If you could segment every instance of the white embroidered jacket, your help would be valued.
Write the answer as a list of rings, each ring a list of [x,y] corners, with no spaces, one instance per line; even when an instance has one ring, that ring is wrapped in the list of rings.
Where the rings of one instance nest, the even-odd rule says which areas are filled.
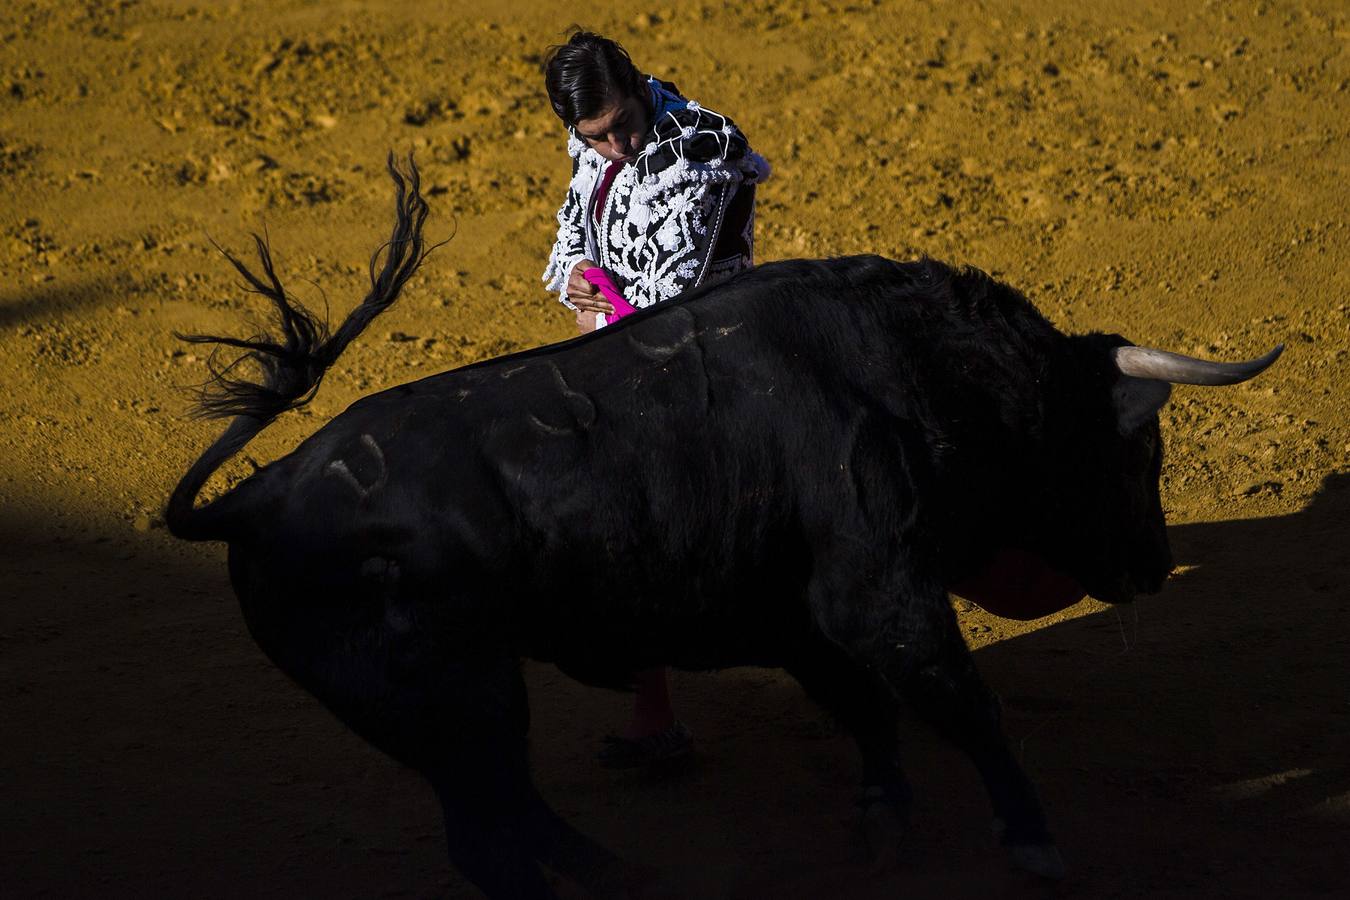
[[[597,224],[594,214],[595,192],[609,163],[572,133],[567,148],[573,160],[573,175],[567,196],[558,214],[559,230],[543,279],[548,289],[559,292],[562,303],[574,309],[566,297],[567,278],[578,261],[587,257],[608,271],[627,300],[639,309],[663,302],[693,287],[752,265],[754,185],[769,177],[769,164],[752,150],[733,121],[683,98],[668,84],[649,78],[655,112],[649,139],[634,161],[622,167],[610,185]]]

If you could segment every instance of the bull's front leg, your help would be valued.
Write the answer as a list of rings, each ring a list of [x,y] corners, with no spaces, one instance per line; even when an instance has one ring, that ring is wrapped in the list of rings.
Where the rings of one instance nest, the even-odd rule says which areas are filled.
[[[1003,840],[1014,865],[1044,877],[1063,878],[1064,865],[1046,827],[1045,818],[1033,786],[1010,751],[1003,733],[998,699],[981,680],[941,582],[914,572],[912,567],[891,562],[862,562],[855,557],[845,565],[820,567],[812,591],[812,608],[823,631],[861,664],[879,673],[895,694],[910,704],[914,712],[970,756],[986,787]]]
[[[898,750],[898,704],[892,691],[875,673],[864,668],[840,647],[817,633],[796,650],[785,667],[801,684],[809,696],[827,710],[856,740],[862,760],[862,787],[858,800],[861,816],[862,836],[879,869],[892,865],[898,845],[907,831],[911,801],[911,790],[900,765]]]

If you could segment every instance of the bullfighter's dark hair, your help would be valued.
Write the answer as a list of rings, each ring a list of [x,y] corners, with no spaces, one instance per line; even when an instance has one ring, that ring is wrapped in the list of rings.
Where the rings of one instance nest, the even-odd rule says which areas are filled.
[[[645,78],[632,62],[627,52],[615,41],[578,28],[574,30],[565,44],[550,47],[544,64],[545,84],[552,109],[567,127],[574,127],[578,121],[597,117],[609,106],[630,97],[646,102],[647,95]]]

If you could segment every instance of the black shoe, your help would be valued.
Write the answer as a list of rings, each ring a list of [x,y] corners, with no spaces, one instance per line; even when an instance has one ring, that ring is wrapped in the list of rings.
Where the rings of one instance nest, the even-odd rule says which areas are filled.
[[[668,762],[688,756],[693,750],[692,732],[682,722],[676,721],[672,726],[660,732],[637,739],[631,739],[610,735],[604,736],[604,744],[597,757],[599,764],[607,769],[627,769]]]

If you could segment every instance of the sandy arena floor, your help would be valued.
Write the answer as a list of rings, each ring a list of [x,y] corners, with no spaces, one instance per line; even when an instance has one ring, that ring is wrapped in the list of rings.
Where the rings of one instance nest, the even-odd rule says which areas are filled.
[[[907,765],[919,791],[913,841],[894,871],[870,872],[850,828],[856,764],[851,746],[781,672],[750,670],[676,676],[678,706],[700,740],[697,764],[675,780],[606,773],[592,762],[600,736],[623,723],[626,698],[579,687],[547,667],[530,667],[537,780],[561,812],[626,856],[660,866],[685,897],[1342,897],[1350,886],[1350,426],[1345,383],[1350,341],[1350,9],[1336,0],[1135,3],[1003,2],[752,0],[734,11],[712,4],[477,3],[14,0],[0,10],[0,382],[0,894],[9,897],[475,897],[444,858],[438,809],[423,784],[351,735],[264,660],[244,630],[218,547],[181,544],[166,535],[158,514],[170,488],[221,426],[186,419],[184,387],[204,379],[204,360],[171,331],[238,332],[254,306],[209,240],[247,251],[247,232],[267,226],[284,276],[305,299],[343,310],[363,294],[366,258],[389,228],[386,151],[415,149],[432,196],[431,236],[449,237],[402,298],[337,364],[311,408],[278,421],[229,471],[277,457],[361,394],[450,367],[569,336],[569,318],[538,284],[569,170],[561,131],[543,100],[539,56],[575,20],[620,38],[639,63],[739,122],[776,171],[759,195],[760,259],[870,252],[905,258],[924,253],[985,268],[1025,291],[1062,329],[1117,331],[1140,343],[1233,360],[1288,345],[1271,372],[1237,389],[1180,388],[1162,415],[1169,453],[1163,484],[1180,571],[1162,594],[1116,612],[1090,599],[1055,618],[1022,625],[962,609],[980,667],[1006,701],[1008,729],[1043,797],[1072,876],[1052,890],[1009,872],[987,829],[987,807],[970,765],[919,727],[906,736]]]

